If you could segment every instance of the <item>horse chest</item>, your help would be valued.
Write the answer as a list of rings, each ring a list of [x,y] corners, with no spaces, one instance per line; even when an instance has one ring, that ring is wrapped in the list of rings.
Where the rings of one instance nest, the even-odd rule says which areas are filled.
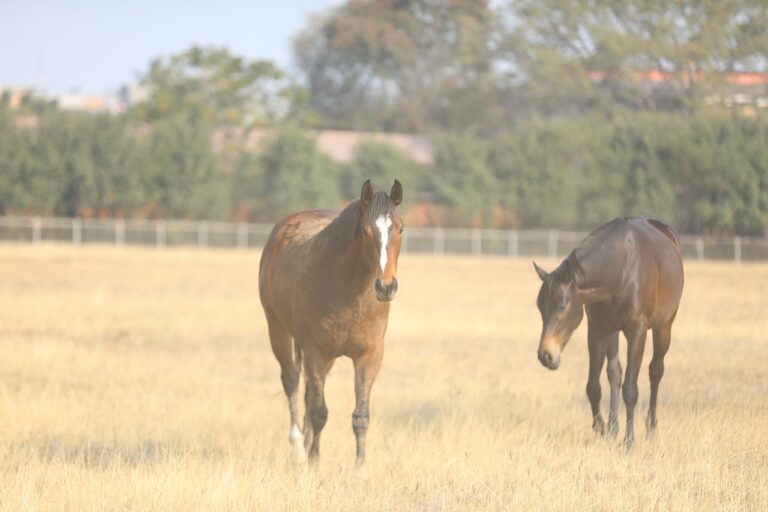
[[[310,314],[295,318],[295,330],[297,337],[307,340],[324,349],[327,354],[336,356],[356,354],[366,350],[370,346],[381,342],[386,328],[388,308],[381,304],[371,304],[367,301],[358,300],[350,302],[327,301],[321,308],[317,308]],[[307,307],[299,309],[307,312]]]

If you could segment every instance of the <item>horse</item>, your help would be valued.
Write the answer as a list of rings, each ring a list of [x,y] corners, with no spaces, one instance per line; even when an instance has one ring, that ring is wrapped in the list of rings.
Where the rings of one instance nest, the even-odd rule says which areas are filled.
[[[336,216],[329,210],[311,210],[293,214],[278,222],[269,236],[261,257],[259,272],[260,298],[266,318],[272,351],[280,365],[282,385],[288,399],[290,418],[289,441],[299,459],[312,461],[318,459],[320,435],[328,416],[324,395],[325,377],[338,357],[348,356],[354,364],[356,405],[352,417],[352,427],[356,440],[356,464],[361,467],[365,461],[365,442],[369,424],[369,398],[372,385],[381,367],[390,306],[398,289],[396,274],[403,224],[397,210],[403,195],[401,183],[395,180],[390,192],[375,191],[368,179],[362,187],[360,199],[352,202]],[[302,363],[305,374],[305,414],[303,428],[299,429],[298,392]]]
[[[669,224],[651,217],[628,217],[615,219],[592,232],[568,255],[554,271],[547,273],[534,262],[534,267],[542,282],[536,301],[543,323],[538,350],[538,360],[550,370],[556,370],[560,362],[561,353],[586,312],[588,321],[589,374],[586,391],[592,409],[593,429],[600,434],[616,435],[618,431],[617,416],[619,387],[626,406],[626,428],[624,443],[629,448],[634,440],[634,411],[638,396],[637,380],[643,356],[648,328],[653,331],[653,356],[649,366],[651,389],[650,403],[646,426],[649,437],[657,427],[656,407],[659,384],[664,372],[664,358],[670,346],[672,325],[675,319],[682,294],[684,280],[679,238]],[[605,359],[611,394],[607,429],[600,412],[601,389],[599,379]],[[619,331],[624,333],[627,343],[627,366],[623,386],[618,351]]]

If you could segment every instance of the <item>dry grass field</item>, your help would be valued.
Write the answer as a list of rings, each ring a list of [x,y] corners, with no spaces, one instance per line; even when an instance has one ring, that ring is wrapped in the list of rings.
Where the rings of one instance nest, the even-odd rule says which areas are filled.
[[[400,292],[392,308],[383,369],[373,389],[366,476],[356,475],[354,463],[352,368],[349,360],[339,360],[328,378],[327,398],[330,414],[323,436],[320,465],[310,470],[289,462],[288,414],[277,365],[270,351],[257,291],[258,252],[7,246],[0,249],[0,511],[170,510],[767,510],[768,496],[768,265],[687,264],[686,286],[661,387],[658,436],[646,440],[643,420],[647,409],[649,342],[641,376],[638,439],[632,452],[626,452],[619,439],[602,439],[593,435],[585,389],[587,368],[586,325],[582,325],[565,351],[560,371],[546,371],[535,358],[541,321],[534,303],[538,281],[528,260],[402,256],[400,262]],[[603,375],[603,406],[607,407],[607,381]]]

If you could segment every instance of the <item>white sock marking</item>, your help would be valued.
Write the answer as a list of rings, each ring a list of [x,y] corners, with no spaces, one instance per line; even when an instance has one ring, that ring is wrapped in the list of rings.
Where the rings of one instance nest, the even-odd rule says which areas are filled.
[[[289,437],[290,441],[294,443],[298,441],[303,442],[304,438],[303,434],[299,428],[296,424],[292,424],[290,431]]]
[[[381,246],[380,253],[380,266],[383,272],[385,271],[387,260],[387,253],[386,249],[388,242],[389,228],[392,224],[392,219],[388,216],[380,215],[377,219],[375,223],[380,233]]]

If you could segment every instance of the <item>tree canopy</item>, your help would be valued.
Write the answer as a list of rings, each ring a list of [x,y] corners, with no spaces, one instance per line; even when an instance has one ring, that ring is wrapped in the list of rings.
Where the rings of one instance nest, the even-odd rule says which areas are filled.
[[[123,115],[109,116],[60,111],[47,99],[28,97],[13,107],[7,94],[0,98],[0,214],[110,216],[271,221],[291,211],[316,207],[335,208],[358,196],[360,184],[369,177],[382,189],[398,178],[419,208],[421,221],[454,226],[588,229],[618,215],[660,215],[685,233],[761,235],[768,231],[768,111],[760,105],[768,104],[768,4],[754,0],[629,0],[625,2],[545,0],[350,0],[309,20],[293,41],[298,76],[287,73],[271,62],[237,55],[224,47],[194,46],[178,54],[154,58],[140,78],[149,95]],[[374,135],[352,149],[351,161],[335,162],[315,145],[317,129],[418,133],[431,144],[431,163],[420,164]],[[747,96],[731,80],[738,72],[751,72]]]

